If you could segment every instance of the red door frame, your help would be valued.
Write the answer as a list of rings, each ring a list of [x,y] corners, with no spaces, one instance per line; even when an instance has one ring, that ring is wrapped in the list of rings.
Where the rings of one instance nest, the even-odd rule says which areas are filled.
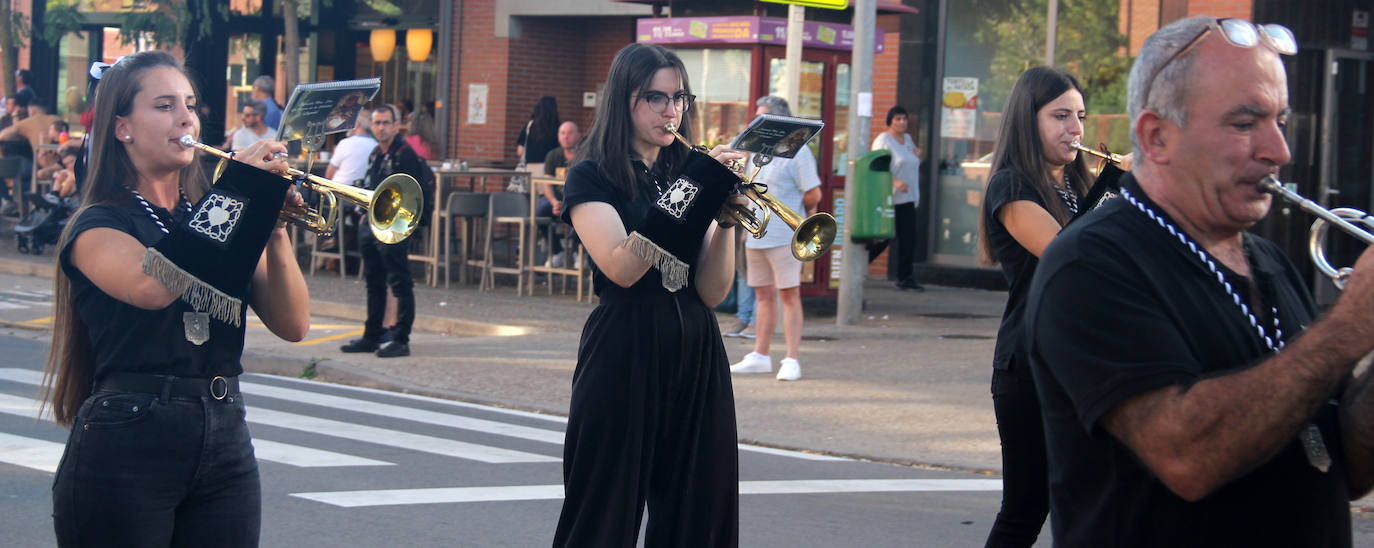
[[[842,63],[850,64],[851,53],[847,51],[812,48],[804,48],[802,57],[803,61],[824,63],[822,83],[821,119],[826,123],[820,135],[818,169],[822,184],[822,197],[819,207],[821,211],[833,211],[834,189],[843,189],[846,177],[834,174],[834,139],[837,92],[849,93],[849,90],[836,90],[837,80],[837,66]],[[755,100],[769,93],[769,60],[774,58],[785,59],[785,48],[780,46],[754,46],[751,65],[753,69],[751,80],[752,96]],[[801,294],[808,297],[836,297],[837,291],[830,288],[830,253],[815,261],[815,280],[801,285]]]

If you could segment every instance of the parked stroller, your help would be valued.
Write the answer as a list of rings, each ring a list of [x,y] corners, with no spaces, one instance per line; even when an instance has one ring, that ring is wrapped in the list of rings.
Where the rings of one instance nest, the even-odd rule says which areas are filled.
[[[16,226],[15,230],[19,252],[41,255],[45,247],[56,244],[73,210],[72,206],[63,199],[51,194],[28,193],[25,198],[33,207]]]

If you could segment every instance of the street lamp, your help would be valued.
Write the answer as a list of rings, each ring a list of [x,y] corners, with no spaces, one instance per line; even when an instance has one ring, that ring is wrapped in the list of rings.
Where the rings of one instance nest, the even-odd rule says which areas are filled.
[[[371,29],[369,41],[372,55],[375,62],[381,63],[389,61],[394,53],[396,41],[396,32],[392,29]]]
[[[432,33],[431,29],[425,28],[411,28],[406,31],[406,46],[410,60],[414,62],[422,62],[426,61],[430,52],[432,44]]]

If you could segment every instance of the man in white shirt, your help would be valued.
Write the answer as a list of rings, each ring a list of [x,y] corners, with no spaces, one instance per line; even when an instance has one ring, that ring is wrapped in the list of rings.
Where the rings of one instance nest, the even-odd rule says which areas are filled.
[[[232,151],[239,151],[260,140],[268,138],[269,130],[263,122],[262,114],[265,107],[261,101],[251,100],[242,105],[241,118],[242,125],[231,133],[228,139],[228,148]]]
[[[371,112],[363,109],[357,116],[357,123],[349,135],[337,144],[330,159],[325,178],[344,184],[359,186],[368,169],[370,153],[377,147],[377,142],[371,134]]]
[[[777,304],[781,302],[786,356],[780,363],[776,379],[790,381],[800,379],[799,352],[803,319],[799,287],[802,265],[791,253],[790,246],[794,230],[780,222],[770,222],[765,237],[746,239],[746,252],[748,285],[754,288],[757,301],[755,349],[731,367],[732,373],[770,373],[772,369],[769,350],[777,316]],[[795,211],[810,212],[821,200],[820,182],[814,157],[808,147],[802,146],[797,154],[790,159],[776,157],[759,171],[754,181],[766,184],[771,195]],[[759,99],[757,114],[791,115],[787,102],[780,97],[767,96]]]

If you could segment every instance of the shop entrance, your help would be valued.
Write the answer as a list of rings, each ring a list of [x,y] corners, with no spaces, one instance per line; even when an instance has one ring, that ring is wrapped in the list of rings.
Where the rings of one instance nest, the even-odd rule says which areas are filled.
[[[1318,202],[1327,208],[1350,207],[1368,212],[1374,210],[1374,138],[1369,129],[1374,120],[1374,53],[1332,49],[1327,51],[1323,101],[1321,149],[1321,170]],[[1327,258],[1337,267],[1353,265],[1357,257],[1367,247],[1364,243],[1339,233],[1339,229],[1331,229],[1327,239]],[[1314,269],[1312,284],[1316,289],[1319,302],[1332,302],[1336,295],[1336,289],[1324,275]]]

